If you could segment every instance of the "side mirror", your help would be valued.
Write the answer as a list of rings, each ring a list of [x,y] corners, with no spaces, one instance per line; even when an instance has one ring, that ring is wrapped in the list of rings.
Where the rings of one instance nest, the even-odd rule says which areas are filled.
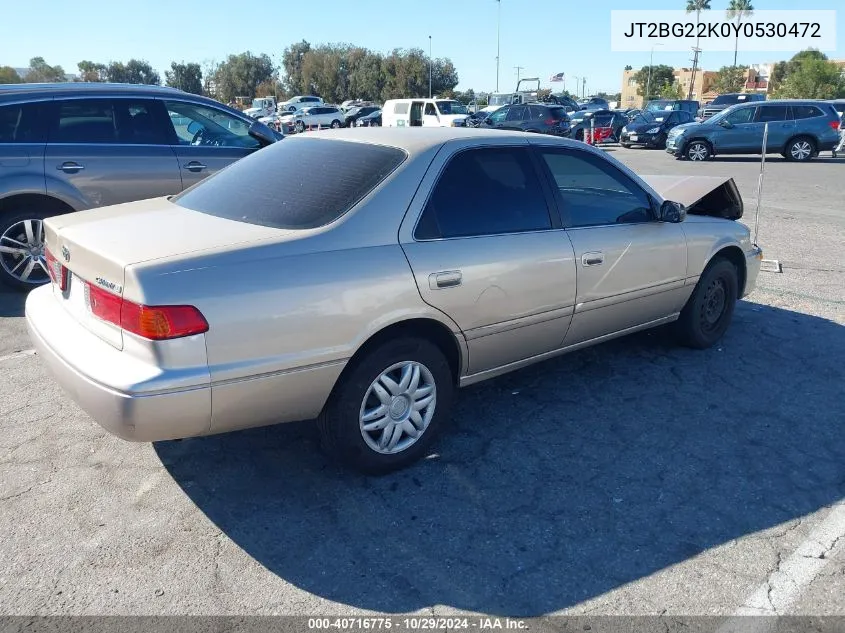
[[[734,127],[732,123],[731,123],[725,119],[724,119],[719,122],[720,126],[727,129],[730,129]]]
[[[257,121],[251,125],[248,131],[249,135],[258,140],[265,145],[273,144],[278,138],[267,125]]]
[[[660,209],[660,221],[670,223],[678,223],[683,222],[686,217],[686,209],[682,204],[666,200],[662,203]]]

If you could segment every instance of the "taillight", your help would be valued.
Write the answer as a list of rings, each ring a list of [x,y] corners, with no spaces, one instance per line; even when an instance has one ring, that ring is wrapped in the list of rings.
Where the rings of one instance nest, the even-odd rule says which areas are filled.
[[[830,128],[831,127],[835,130],[839,130],[840,128],[840,121],[838,120],[833,120],[829,121]]]
[[[561,121],[553,118],[549,118],[544,121],[545,125],[551,126],[559,123]]]
[[[88,303],[94,316],[144,338],[152,340],[166,340],[189,336],[206,332],[209,328],[207,321],[196,307],[181,305],[159,306],[149,306],[137,304],[97,287],[87,284]]]
[[[56,259],[49,249],[45,249],[45,257],[49,274],[53,282],[59,286],[60,290],[64,292],[67,288],[68,273],[68,269]]]

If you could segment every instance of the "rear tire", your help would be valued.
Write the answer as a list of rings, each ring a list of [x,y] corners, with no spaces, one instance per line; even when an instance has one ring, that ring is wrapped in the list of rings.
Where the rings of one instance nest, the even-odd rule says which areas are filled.
[[[425,455],[448,418],[454,393],[454,377],[444,353],[428,340],[412,337],[403,337],[384,342],[353,361],[341,377],[317,421],[324,449],[333,457],[361,472],[368,474],[382,474],[406,467]]]
[[[735,265],[726,259],[719,257],[710,262],[700,278],[690,298],[684,307],[676,324],[676,332],[681,343],[696,349],[707,349],[720,340],[730,325],[738,295],[738,274]]]
[[[333,120],[331,123],[331,128],[333,129],[337,129],[341,127],[341,124],[339,120]]]
[[[50,281],[45,256],[43,219],[58,214],[50,211],[20,209],[0,216],[0,283],[12,289],[27,292]]]
[[[802,136],[791,140],[787,145],[785,153],[787,160],[794,162],[806,162],[813,158],[816,154],[816,149],[814,141],[810,137]]]

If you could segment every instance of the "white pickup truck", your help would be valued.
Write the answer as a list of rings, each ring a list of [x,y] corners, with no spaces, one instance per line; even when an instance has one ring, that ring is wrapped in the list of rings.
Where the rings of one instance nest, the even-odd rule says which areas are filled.
[[[252,103],[252,106],[244,111],[245,114],[256,119],[274,114],[276,111],[276,98],[271,96],[272,97],[267,97],[255,98]]]

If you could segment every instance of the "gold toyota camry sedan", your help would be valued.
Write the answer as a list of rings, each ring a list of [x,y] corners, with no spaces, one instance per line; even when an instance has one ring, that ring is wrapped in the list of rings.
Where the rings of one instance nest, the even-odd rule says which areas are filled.
[[[44,222],[51,283],[28,294],[26,321],[37,352],[72,399],[110,432],[124,439],[144,442],[204,435],[315,417],[328,452],[364,472],[382,473],[405,466],[422,457],[446,422],[456,389],[545,359],[643,329],[674,322],[680,342],[700,349],[713,345],[728,329],[736,301],[753,289],[763,255],[741,223],[742,201],[732,179],[637,175],[612,157],[583,143],[539,135],[484,130],[375,128],[324,131],[290,137],[239,161],[180,194],[53,217]]]

